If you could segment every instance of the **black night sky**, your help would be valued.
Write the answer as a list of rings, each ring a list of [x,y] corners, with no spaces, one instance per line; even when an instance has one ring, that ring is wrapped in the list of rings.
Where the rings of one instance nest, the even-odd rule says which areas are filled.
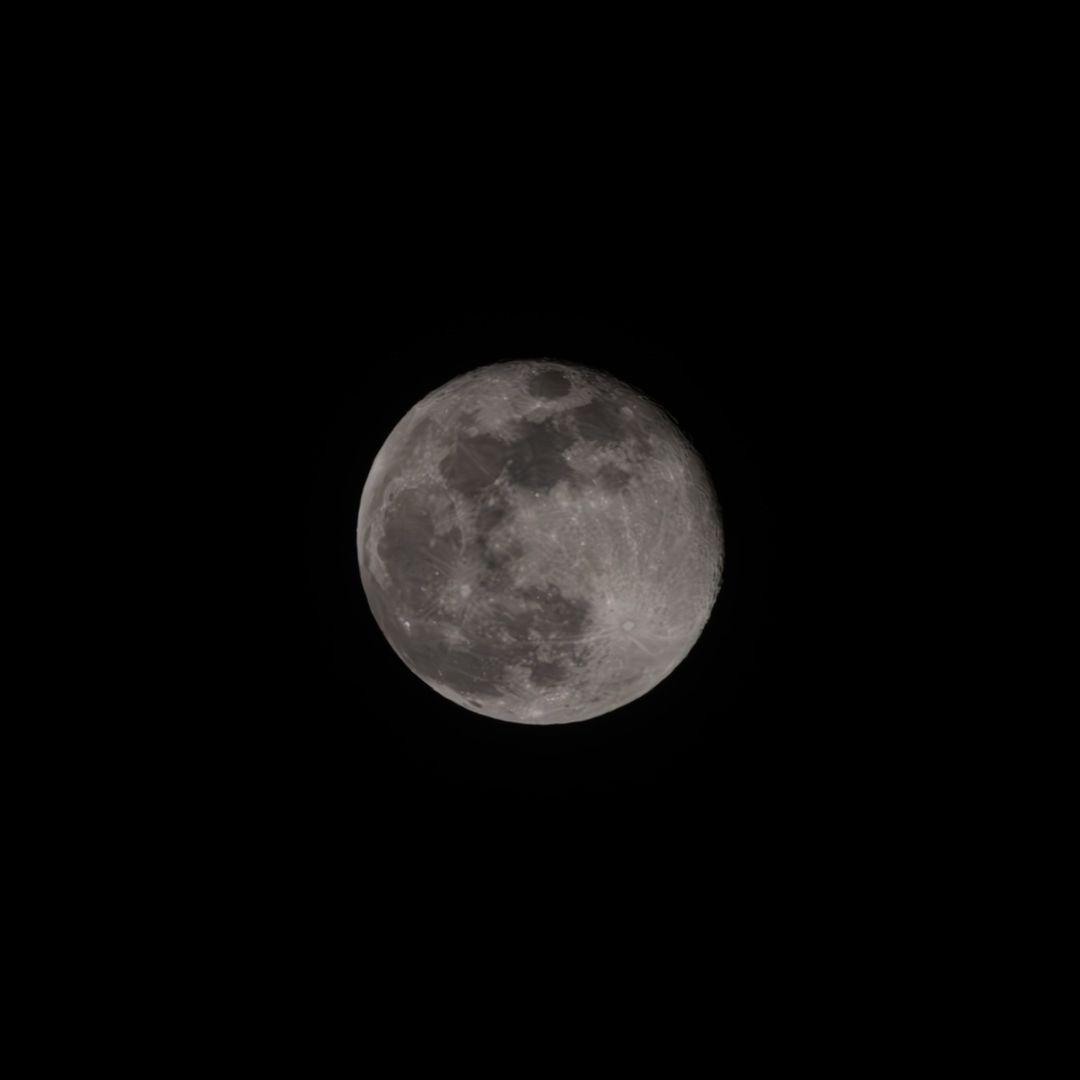
[[[44,123],[38,138],[58,150],[55,196],[94,229],[38,254],[63,276],[87,276],[97,323],[84,328],[58,296],[56,319],[80,333],[71,360],[125,417],[119,433],[86,401],[95,439],[113,440],[135,523],[119,528],[97,505],[73,527],[104,531],[155,616],[45,610],[49,623],[102,638],[101,675],[136,690],[133,710],[79,686],[70,741],[52,717],[32,721],[79,775],[65,828],[85,851],[87,872],[44,843],[37,858],[63,869],[54,892],[25,877],[58,929],[30,939],[92,942],[98,953],[42,975],[121,1012],[106,975],[179,1026],[154,1048],[188,1045],[188,1031],[220,1035],[246,1007],[258,1020],[240,1046],[275,1048],[304,1002],[319,1020],[304,1042],[305,1069],[331,1027],[347,1035],[349,1060],[371,1056],[379,1006],[397,1012],[409,1029],[392,1053],[428,1048],[449,1057],[419,1003],[466,1005],[459,1040],[484,1049],[494,1028],[473,980],[528,1028],[511,1059],[530,1058],[570,1018],[595,1028],[605,975],[645,1009],[607,1041],[631,1049],[677,989],[693,1000],[664,1044],[665,1068],[693,1026],[717,1061],[744,1009],[759,1014],[754,1060],[781,1044],[806,1059],[814,1047],[787,1023],[777,999],[829,1014],[813,1035],[842,1045],[861,1021],[821,989],[836,977],[867,1012],[883,1011],[874,978],[904,991],[887,1054],[921,1024],[935,1034],[954,1006],[918,1013],[938,969],[918,966],[919,912],[951,937],[971,924],[959,904],[940,916],[941,884],[967,846],[984,806],[963,801],[977,724],[961,689],[938,694],[927,632],[949,608],[908,587],[945,544],[917,464],[950,366],[977,387],[990,360],[931,324],[961,286],[960,220],[997,165],[949,189],[945,150],[920,151],[929,121],[904,115],[924,75],[920,53],[905,51],[882,94],[868,92],[882,42],[849,19],[807,14],[865,69],[848,74],[776,11],[754,41],[733,33],[731,12],[697,28],[681,17],[658,50],[650,12],[640,47],[620,40],[626,13],[602,13],[603,30],[566,71],[583,15],[564,22],[559,47],[524,56],[551,13],[528,8],[521,34],[448,10],[499,70],[473,63],[426,11],[392,39],[371,25],[380,12],[364,9],[354,33],[326,22],[302,45],[295,11],[280,22],[282,45],[259,40],[272,17],[246,18],[213,80],[200,49],[184,52],[158,95],[143,76],[117,76],[116,104],[88,104],[84,146]],[[453,705],[412,674],[381,634],[361,586],[355,536],[362,485],[385,438],[414,403],[455,376],[503,359],[553,358],[610,372],[670,412],[702,457],[717,491],[726,542],[723,583],[709,623],[688,656],[648,694],[608,715],[561,727],[501,723]],[[944,111],[931,91],[942,147],[961,146],[983,87],[957,69],[962,101]],[[147,655],[113,650],[109,620],[130,621]],[[114,966],[112,924],[128,937],[137,965]],[[141,29],[134,50],[155,68],[159,41]],[[988,251],[998,235],[990,213],[972,218]],[[192,21],[207,47],[221,40],[216,18]],[[49,338],[28,359],[53,380]],[[83,410],[76,386],[57,374],[56,393]],[[110,581],[74,546],[75,571]],[[45,784],[22,807],[32,816],[52,799]],[[178,1006],[158,1001],[157,983],[176,984]],[[427,72],[422,37],[448,69]],[[919,982],[912,994],[893,973],[908,964]],[[847,941],[854,964],[837,969],[838,941]],[[518,994],[521,983],[544,991],[538,1005]],[[786,34],[799,69],[776,50]],[[938,806],[959,807],[950,833]],[[908,957],[881,962],[881,943]],[[651,978],[649,954],[672,974]],[[971,54],[970,27],[952,49]]]
[[[230,328],[207,368],[224,431],[240,416],[220,502],[237,552],[221,570],[236,613],[210,632],[226,636],[225,727],[214,729],[225,775],[243,774],[251,798],[285,836],[319,851],[355,841],[385,852],[462,845],[513,852],[528,835],[569,855],[649,843],[680,849],[770,836],[776,843],[849,820],[887,770],[880,721],[889,693],[872,676],[875,643],[863,616],[881,569],[866,565],[867,495],[874,487],[874,462],[860,450],[896,349],[875,330],[878,287],[862,270],[859,243],[804,186],[792,200],[777,175],[751,169],[713,190],[703,172],[648,190],[611,187],[611,177],[493,178],[478,189],[461,180],[432,188],[414,171],[386,175],[362,196],[329,168],[320,199],[308,184],[277,220],[268,205],[236,226],[237,260],[216,267]],[[640,388],[674,416],[703,456],[718,491],[726,535],[726,575],[711,621],[689,657],[653,692],[612,714],[566,727],[529,728],[492,721],[446,702],[407,670],[380,634],[361,589],[355,546],[356,510],[369,465],[391,428],[416,401],[457,374],[502,359],[550,357],[602,368]]]

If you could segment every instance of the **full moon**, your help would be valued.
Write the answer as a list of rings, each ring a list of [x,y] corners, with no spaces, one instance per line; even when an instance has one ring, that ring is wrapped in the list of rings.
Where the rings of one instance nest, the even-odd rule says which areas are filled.
[[[722,526],[715,493],[702,461],[671,418],[643,395],[607,373],[561,362],[537,360],[500,362],[459,376],[418,402],[393,429],[372,464],[360,501],[357,540],[362,583],[377,624],[401,660],[432,689],[462,707],[497,719],[526,724],[556,724],[583,721],[612,711],[646,694],[677,667],[702,633],[720,586],[724,555]]]

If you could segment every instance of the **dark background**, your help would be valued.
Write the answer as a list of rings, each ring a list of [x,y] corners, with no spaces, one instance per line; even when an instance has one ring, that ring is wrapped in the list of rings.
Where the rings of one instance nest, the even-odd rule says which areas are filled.
[[[775,220],[769,233],[737,219],[722,231],[695,217],[646,235],[628,207],[615,203],[602,233],[580,209],[549,232],[541,223],[505,238],[499,220],[447,237],[421,229],[381,236],[377,259],[358,251],[359,279],[329,280],[317,269],[283,314],[274,355],[283,353],[268,439],[274,465],[266,510],[293,543],[287,564],[266,567],[274,641],[255,664],[255,698],[265,705],[270,759],[291,777],[282,797],[321,821],[362,821],[365,835],[396,848],[402,834],[424,842],[448,832],[459,843],[516,847],[534,833],[569,855],[653,840],[671,849],[715,842],[756,848],[764,833],[791,841],[812,822],[857,820],[849,803],[877,782],[860,697],[866,641],[850,606],[857,592],[864,474],[847,411],[867,377],[865,361],[852,355],[852,289],[815,243]],[[373,622],[361,587],[355,546],[356,515],[367,469],[390,429],[417,400],[457,374],[504,358],[551,357],[600,367],[642,389],[675,416],[707,462],[721,503],[726,539],[725,579],[712,619],[687,660],[653,692],[617,712],[576,726],[533,728],[501,723],[462,710],[433,693],[398,660]]]
[[[102,110],[91,105],[85,151],[65,172],[97,231],[83,249],[86,277],[100,280],[107,255],[124,263],[124,281],[101,306],[110,332],[79,349],[112,363],[115,337],[132,334],[134,363],[115,391],[123,411],[165,438],[178,467],[168,474],[140,436],[122,446],[124,461],[147,465],[130,491],[138,527],[113,539],[122,551],[176,547],[139,580],[156,620],[134,627],[150,656],[109,660],[139,690],[132,720],[76,714],[85,739],[108,768],[87,767],[88,807],[115,806],[114,822],[83,821],[93,853],[118,836],[134,885],[109,906],[154,911],[157,895],[176,908],[153,929],[185,951],[212,951],[197,997],[244,940],[251,972],[281,975],[291,960],[324,959],[333,973],[291,980],[295,994],[323,987],[349,1012],[371,956],[385,948],[413,997],[424,985],[402,957],[402,945],[460,944],[465,959],[445,968],[457,996],[476,953],[467,912],[518,976],[544,967],[542,927],[576,926],[574,962],[606,943],[619,976],[639,964],[643,950],[708,962],[679,985],[722,982],[732,997],[753,1002],[756,988],[787,993],[800,955],[811,957],[792,996],[814,1002],[841,935],[866,962],[862,925],[902,949],[917,936],[908,912],[933,909],[934,893],[913,897],[901,919],[878,913],[882,896],[905,906],[902,860],[922,843],[911,821],[933,822],[925,794],[940,766],[939,700],[903,701],[905,673],[925,666],[919,625],[941,618],[931,609],[898,626],[896,595],[908,552],[877,541],[900,534],[913,552],[934,549],[937,523],[906,476],[942,366],[963,342],[936,337],[927,314],[952,303],[953,273],[923,206],[942,201],[940,154],[908,155],[905,139],[926,143],[928,124],[904,114],[919,73],[906,58],[881,92],[869,93],[877,46],[860,42],[853,71],[834,66],[787,24],[799,68],[777,53],[777,37],[678,33],[667,70],[653,52],[602,41],[627,67],[611,75],[589,60],[577,85],[560,70],[558,51],[525,65],[514,48],[495,48],[506,69],[493,75],[465,65],[427,82],[406,62],[378,70],[381,38],[319,35],[312,48],[261,49],[249,35],[225,44],[220,83],[187,55],[160,96],[121,76],[115,96],[146,111],[116,133],[120,156],[101,141]],[[497,359],[547,356],[600,367],[638,386],[674,415],[701,452],[718,488],[728,550],[724,582],[711,622],[687,659],[649,695],[611,715],[563,728],[528,728],[491,721],[448,704],[406,670],[377,631],[360,587],[354,535],[361,488],[377,448],[407,408],[450,377]],[[122,210],[132,237],[118,249],[113,222],[87,173]],[[970,125],[966,100],[939,128],[943,148]],[[580,979],[555,961],[560,1005]],[[941,847],[943,863],[965,844],[963,821]],[[99,865],[65,897],[92,892]],[[639,996],[663,1000],[671,983],[659,980]],[[538,959],[517,962],[517,950],[540,943]],[[143,509],[163,503],[160,533]],[[162,576],[179,594],[159,602]],[[738,955],[750,977],[728,973]],[[963,182],[947,198],[967,202]]]
[[[333,142],[328,131],[297,129],[290,147],[309,139],[312,152],[248,165],[232,189],[215,188],[211,235],[186,295],[198,317],[182,376],[206,393],[197,413],[227,450],[207,455],[218,474],[197,496],[212,558],[217,597],[206,631],[214,658],[198,669],[209,705],[197,722],[216,754],[198,769],[244,843],[325,867],[338,849],[424,865],[472,853],[488,872],[539,847],[579,866],[644,849],[675,858],[702,851],[758,865],[783,851],[822,866],[822,843],[849,853],[882,824],[880,793],[896,780],[904,737],[891,718],[893,689],[875,676],[888,571],[869,553],[882,525],[868,509],[881,478],[873,437],[907,368],[893,272],[880,258],[895,245],[895,214],[886,224],[872,189],[849,184],[840,147],[794,136],[771,148],[768,129],[742,132],[721,166],[692,132],[668,131],[669,143],[593,145],[581,125],[549,155],[544,137],[511,147],[492,137],[477,158],[473,145],[409,137],[399,153]],[[379,633],[361,589],[355,546],[356,513],[368,467],[391,428],[417,400],[452,377],[485,363],[544,356],[602,368],[638,387],[673,414],[701,453],[718,489],[727,545],[724,583],[710,623],[687,659],[655,691],[615,713],[567,727],[533,728],[492,721],[449,704],[408,671]],[[204,236],[197,204],[177,225]],[[830,153],[834,168],[824,174],[808,164]]]

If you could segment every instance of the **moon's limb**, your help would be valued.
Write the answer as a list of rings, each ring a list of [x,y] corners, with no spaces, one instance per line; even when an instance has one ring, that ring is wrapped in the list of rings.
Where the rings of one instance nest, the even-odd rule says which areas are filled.
[[[372,465],[361,500],[357,534],[362,581],[376,619],[400,658],[434,690],[469,709],[505,720],[540,724],[579,721],[611,711],[649,691],[681,662],[701,633],[720,587],[724,540],[716,498],[702,462],[670,418],[640,394],[606,374],[551,361],[513,361],[478,369],[443,386],[418,403],[393,430]]]

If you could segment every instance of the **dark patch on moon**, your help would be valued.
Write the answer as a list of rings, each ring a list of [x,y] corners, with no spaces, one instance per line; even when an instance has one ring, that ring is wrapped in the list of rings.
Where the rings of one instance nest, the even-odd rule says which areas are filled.
[[[550,582],[541,587],[528,587],[515,590],[517,596],[526,603],[524,609],[506,614],[505,625],[516,640],[527,641],[535,634],[541,638],[560,640],[571,640],[580,637],[589,621],[590,608],[587,601],[565,596],[556,584]]]
[[[597,473],[597,479],[601,487],[606,491],[617,493],[627,489],[632,479],[632,474],[611,463],[605,463]]]
[[[595,397],[592,401],[569,411],[580,437],[591,443],[604,444],[617,444],[622,442],[628,433],[629,426],[626,418],[620,413],[619,406],[607,397]]]
[[[517,426],[518,437],[511,445],[511,454],[508,464],[508,476],[515,485],[534,491],[546,492],[562,479],[570,479],[577,474],[565,459],[564,451],[575,442],[574,437],[558,429],[552,418],[539,422],[522,421]]]
[[[472,556],[487,573],[482,580],[485,587],[493,587],[507,576],[504,572],[510,564],[526,553],[523,543],[505,528],[513,517],[513,510],[502,495],[489,497],[477,510],[474,527]]]
[[[405,489],[386,512],[383,535],[378,544],[379,554],[403,603],[409,611],[417,611],[431,604],[438,596],[448,568],[458,558],[462,544],[461,532],[455,527],[441,534],[437,529],[428,498],[419,489]]]
[[[566,396],[570,392],[572,385],[570,378],[563,372],[553,367],[539,372],[533,375],[528,382],[528,390],[531,395],[539,399],[552,400]]]
[[[453,450],[440,461],[440,471],[448,486],[464,495],[471,497],[478,494],[495,483],[510,457],[510,447],[493,435],[484,433],[470,436],[462,435],[457,438]]]
[[[509,692],[512,667],[525,666],[533,685],[546,688],[565,684],[571,667],[585,667],[589,648],[578,639],[588,622],[589,607],[586,601],[565,597],[554,583],[527,589],[504,588],[500,594],[507,602],[497,617],[464,630],[445,619],[407,611],[401,601],[412,593],[394,566],[394,589],[388,592],[372,580],[366,584],[375,617],[388,640],[419,676],[456,692],[481,708],[483,700],[497,698]],[[401,616],[412,615],[410,628],[405,627]],[[448,634],[452,627],[459,635],[451,639]]]
[[[566,670],[564,666],[556,661],[533,661],[530,670],[530,681],[535,685],[549,687],[561,685],[566,679]]]

